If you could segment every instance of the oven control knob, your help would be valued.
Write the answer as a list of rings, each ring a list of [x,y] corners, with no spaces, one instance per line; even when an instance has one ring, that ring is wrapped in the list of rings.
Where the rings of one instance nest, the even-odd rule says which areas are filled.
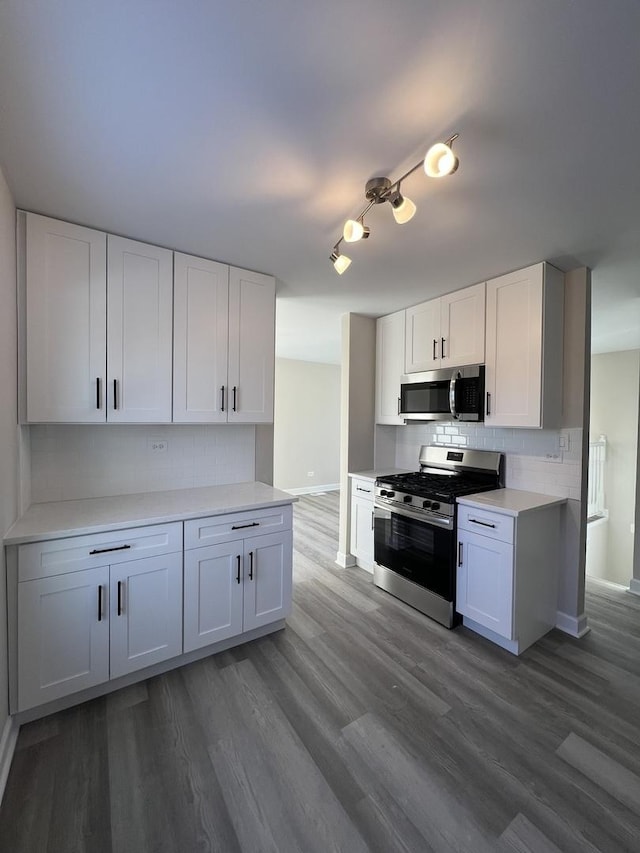
[[[387,490],[383,489],[381,489],[380,492],[380,496],[387,496],[388,494]]]
[[[403,499],[404,503],[410,504],[412,501],[412,497],[409,495],[405,495]]]
[[[427,508],[431,507],[431,501],[429,500],[424,500],[422,506],[424,507],[422,508]]]
[[[387,491],[386,493],[386,497],[391,498],[395,497],[395,492],[393,491]]]
[[[431,508],[433,511],[437,511],[440,507],[440,503],[436,502],[434,502],[431,504]]]

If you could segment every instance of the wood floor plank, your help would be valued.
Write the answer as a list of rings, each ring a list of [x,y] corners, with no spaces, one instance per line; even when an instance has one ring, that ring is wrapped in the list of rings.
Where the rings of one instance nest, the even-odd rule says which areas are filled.
[[[505,844],[505,850],[509,850],[515,853],[562,853],[562,851],[526,818],[523,814],[519,813],[509,825],[501,837],[501,841]]]

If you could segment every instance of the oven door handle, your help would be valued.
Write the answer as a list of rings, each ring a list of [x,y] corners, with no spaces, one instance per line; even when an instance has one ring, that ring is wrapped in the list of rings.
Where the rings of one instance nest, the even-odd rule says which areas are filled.
[[[456,409],[456,389],[457,381],[461,376],[460,371],[454,371],[449,385],[449,404],[451,413],[454,419],[460,419]]]

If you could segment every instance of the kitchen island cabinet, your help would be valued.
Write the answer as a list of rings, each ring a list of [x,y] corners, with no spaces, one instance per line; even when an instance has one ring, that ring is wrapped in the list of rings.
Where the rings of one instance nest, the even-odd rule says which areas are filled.
[[[463,617],[464,625],[511,652],[518,655],[555,626],[557,610],[557,591],[561,557],[560,540],[560,512],[566,499],[511,489],[501,489],[458,498],[457,584],[456,609]]]

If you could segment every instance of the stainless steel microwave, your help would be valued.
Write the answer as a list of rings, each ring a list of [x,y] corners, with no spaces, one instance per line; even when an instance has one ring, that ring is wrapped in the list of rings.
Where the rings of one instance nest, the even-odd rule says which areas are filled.
[[[406,420],[427,421],[449,421],[454,420],[479,422],[484,420],[484,390],[485,370],[484,365],[473,365],[457,368],[450,368],[405,375],[401,377],[400,402],[400,416]]]

